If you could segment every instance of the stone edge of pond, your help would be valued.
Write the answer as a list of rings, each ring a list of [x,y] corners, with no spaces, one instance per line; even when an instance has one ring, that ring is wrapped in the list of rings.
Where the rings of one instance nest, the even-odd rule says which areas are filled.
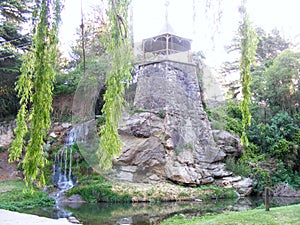
[[[9,211],[7,210],[0,209],[0,212],[1,224],[10,225],[16,225],[27,224],[36,225],[40,224],[47,225],[69,225],[74,223],[69,222],[67,218],[56,219],[52,219],[29,214],[22,213]]]

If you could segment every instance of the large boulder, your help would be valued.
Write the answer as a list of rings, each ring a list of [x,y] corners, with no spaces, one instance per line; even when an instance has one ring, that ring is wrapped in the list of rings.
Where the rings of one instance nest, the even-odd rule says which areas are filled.
[[[281,183],[276,186],[272,192],[273,196],[278,197],[300,197],[300,191],[295,189],[292,187],[287,183]]]
[[[193,144],[186,142],[178,130],[173,128],[171,129],[168,125],[173,124],[168,115],[161,117],[159,113],[155,112],[138,112],[136,113],[123,115],[123,121],[119,127],[119,134],[124,145],[122,153],[115,164],[117,174],[116,176],[119,180],[133,182],[146,182],[153,183],[168,180],[178,183],[192,186],[211,183],[217,178],[231,175],[231,173],[225,170],[225,165],[218,162],[224,159],[225,155],[211,140],[204,145],[194,142]],[[210,147],[208,143],[212,143]]]
[[[229,132],[222,130],[212,130],[212,133],[217,145],[225,152],[227,156],[230,155],[235,157],[239,157],[241,155],[243,148],[241,144],[240,139],[237,135],[229,133]]]

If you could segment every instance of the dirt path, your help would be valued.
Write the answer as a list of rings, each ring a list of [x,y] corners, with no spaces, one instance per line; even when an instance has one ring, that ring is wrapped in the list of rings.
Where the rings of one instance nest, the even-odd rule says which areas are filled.
[[[62,219],[53,219],[26,214],[15,212],[0,209],[0,225],[68,225],[72,224],[66,218]]]

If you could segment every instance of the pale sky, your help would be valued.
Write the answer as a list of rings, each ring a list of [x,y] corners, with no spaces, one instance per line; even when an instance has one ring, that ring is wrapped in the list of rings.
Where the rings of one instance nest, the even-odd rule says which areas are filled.
[[[218,34],[212,35],[212,31],[217,30],[212,18],[214,15],[211,13],[205,13],[205,0],[169,0],[168,15],[169,22],[177,34],[184,37],[193,39],[192,50],[202,50],[208,57],[211,56],[212,60],[216,60],[216,55],[220,56],[224,54],[223,46],[230,44],[233,36],[237,29],[239,18],[238,7],[241,1],[239,0],[223,0],[221,4],[222,14],[221,23],[218,29]],[[300,42],[300,27],[298,24],[300,20],[300,0],[247,0],[247,9],[254,26],[260,26],[268,32],[276,27],[284,38],[296,42]],[[135,41],[140,41],[145,38],[158,34],[165,22],[165,0],[132,0],[133,6],[133,28]],[[67,46],[75,40],[75,30],[80,26],[80,4],[81,0],[66,0],[65,8],[62,14],[62,24],[60,37],[62,38],[61,44]],[[88,14],[90,5],[95,4],[96,0],[83,0],[84,14]],[[214,42],[210,39],[214,35]]]

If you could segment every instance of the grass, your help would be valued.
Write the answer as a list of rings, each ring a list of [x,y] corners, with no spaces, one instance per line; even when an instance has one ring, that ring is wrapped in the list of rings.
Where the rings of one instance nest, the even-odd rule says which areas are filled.
[[[86,201],[91,203],[104,202],[149,202],[154,203],[172,201],[193,201],[196,199],[206,200],[215,199],[234,199],[238,197],[232,188],[227,188],[210,185],[206,185],[199,187],[186,187],[169,183],[148,184],[142,183],[133,183],[111,182],[99,175],[90,175],[79,178],[78,185],[67,191],[67,196],[70,196],[74,194],[79,194]]]
[[[243,225],[270,224],[274,225],[289,224],[296,225],[300,224],[300,204],[296,205],[293,205],[281,207],[271,208],[270,211],[266,211],[263,209],[259,209],[249,210],[238,212],[227,212],[220,214],[211,215],[207,215],[202,217],[198,217],[191,219],[186,219],[181,215],[177,215],[161,223],[161,225],[183,225],[181,224],[190,225],[199,225],[197,224],[206,225],[222,225],[226,224],[231,225]]]
[[[113,182],[112,185],[112,190],[119,194],[127,194],[132,196],[132,202],[151,202],[182,201],[193,201],[196,199],[206,200],[215,199],[234,199],[238,197],[232,188],[226,188],[210,185],[204,185],[200,187],[186,187],[169,183],[148,184],[134,183],[123,183]]]
[[[22,209],[28,209],[38,207],[49,207],[54,205],[55,203],[54,199],[50,198],[47,193],[42,192],[38,189],[33,190],[32,192],[28,190],[26,191],[24,182],[20,180],[9,180],[0,182],[0,208],[9,210],[14,211],[22,211]]]
[[[112,184],[105,179],[105,178],[100,176],[94,175],[95,176],[91,176],[81,177],[79,181],[79,185],[67,191],[67,196],[70,196],[74,194],[80,194],[83,199],[84,200],[91,203],[104,202],[130,202],[131,200],[131,196],[127,194],[119,194],[113,191],[112,190]]]

